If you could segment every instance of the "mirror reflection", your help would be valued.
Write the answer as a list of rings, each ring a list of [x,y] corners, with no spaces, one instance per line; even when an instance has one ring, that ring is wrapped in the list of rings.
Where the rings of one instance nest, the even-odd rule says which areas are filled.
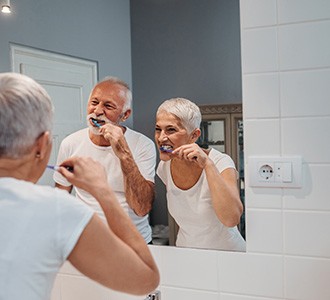
[[[126,7],[119,6],[116,10],[103,9],[105,15],[98,18],[98,24],[85,22],[90,12],[83,11],[83,6],[77,12],[75,3],[68,3],[65,11],[59,11],[62,7],[50,2],[39,7],[38,18],[32,8],[37,1],[29,0],[18,4],[9,27],[8,18],[0,20],[0,29],[4,42],[0,45],[1,53],[8,53],[9,43],[22,44],[79,57],[98,62],[100,80],[107,75],[114,75],[128,82],[133,92],[133,103],[132,116],[124,124],[154,140],[155,117],[157,109],[164,100],[176,97],[184,97],[192,100],[201,108],[206,105],[234,104],[242,101],[241,80],[239,6],[239,0],[192,0],[168,1],[130,0],[129,16],[126,13]],[[165,185],[156,177],[156,197],[150,215],[150,223],[154,228],[158,225],[162,226],[159,231],[169,231],[168,237],[170,245],[174,245],[176,227],[168,213]],[[206,140],[221,152],[227,153],[228,146],[226,137],[227,127],[224,122],[223,128],[218,128],[220,120],[207,119],[204,127],[211,122],[216,129],[209,130]],[[71,93],[69,99],[78,99],[77,94],[84,99],[77,105],[81,109],[77,115],[77,119],[84,115],[89,92],[96,81],[78,86],[88,85],[87,91],[76,89],[77,82],[66,84],[66,90]],[[71,101],[65,101],[65,105],[58,116],[63,117],[56,128],[60,134],[54,138],[54,145],[59,146],[61,141],[68,133],[63,131],[69,122],[65,117],[69,112],[76,112]],[[10,70],[10,61],[7,55],[1,55],[0,62],[1,70]],[[48,77],[42,84],[53,94],[60,92],[57,84],[51,85]],[[70,133],[85,126],[85,118],[73,121]],[[54,20],[48,11],[55,11],[62,16],[60,29],[56,26],[58,19]],[[110,42],[104,39],[101,28],[110,28],[108,34],[114,39]],[[237,169],[241,174],[237,160],[240,153],[232,153],[231,156],[235,163]],[[75,19],[80,28],[72,27],[72,11],[75,11]],[[27,74],[35,77],[40,75],[34,69],[26,70]],[[122,17],[120,24],[126,26],[120,26],[116,23],[118,15]],[[40,34],[34,35],[34,26],[38,26]],[[57,152],[51,157],[52,163],[56,163]],[[85,76],[75,76],[72,80],[82,80]],[[68,83],[67,79],[62,78],[63,83]],[[74,35],[76,43],[71,43]],[[18,62],[18,69],[23,68]],[[64,100],[63,95],[57,99]],[[103,45],[95,48],[95,44]],[[203,118],[207,115],[202,111]],[[221,136],[217,130],[222,130]]]
[[[228,1],[208,0],[202,3],[198,0],[166,1],[158,2],[143,0],[141,1],[131,1],[132,47],[134,109],[134,128],[153,138],[153,130],[155,123],[154,117],[159,106],[164,100],[176,97],[183,97],[192,101],[201,107],[205,105],[240,104],[242,98],[241,75],[240,44],[239,1]],[[169,234],[168,245],[174,245],[178,228],[168,211],[165,186],[160,179],[156,177],[156,198],[150,216],[150,222],[152,226],[161,226],[153,237],[159,237],[160,243],[167,242],[161,239],[164,226],[168,226]],[[143,101],[144,105],[137,105],[138,101]],[[234,139],[227,138],[228,144]]]
[[[245,251],[245,242],[237,228],[243,211],[243,205],[240,198],[237,183],[238,174],[233,160],[228,154],[219,151],[203,142],[203,148],[196,143],[201,136],[200,126],[202,118],[200,109],[196,104],[185,98],[173,98],[163,102],[158,108],[156,116],[155,139],[156,145],[159,150],[160,161],[157,168],[157,174],[166,187],[166,195],[169,212],[178,226],[178,230],[174,245],[181,247],[186,247],[238,251]],[[206,132],[210,131],[206,127]]]

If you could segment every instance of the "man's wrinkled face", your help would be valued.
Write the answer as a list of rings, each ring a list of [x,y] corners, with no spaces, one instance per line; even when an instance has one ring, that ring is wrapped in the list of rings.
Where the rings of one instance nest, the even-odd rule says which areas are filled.
[[[87,107],[87,123],[90,129],[93,134],[99,135],[99,129],[95,123],[91,120],[94,120],[101,126],[107,123],[118,124],[121,120],[124,114],[123,110],[125,103],[125,92],[122,86],[116,83],[102,82],[95,87],[92,92],[89,99]]]

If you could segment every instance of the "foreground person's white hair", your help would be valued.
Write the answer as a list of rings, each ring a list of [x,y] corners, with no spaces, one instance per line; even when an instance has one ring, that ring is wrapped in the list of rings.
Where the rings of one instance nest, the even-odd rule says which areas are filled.
[[[38,137],[43,133],[52,129],[53,107],[49,96],[45,90],[34,80],[24,75],[16,73],[2,73],[0,76],[0,157],[17,158],[28,153]]]

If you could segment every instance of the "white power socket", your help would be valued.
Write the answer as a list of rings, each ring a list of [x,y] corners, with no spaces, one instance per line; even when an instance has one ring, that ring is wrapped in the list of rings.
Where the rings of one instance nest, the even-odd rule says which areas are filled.
[[[249,157],[248,162],[248,173],[249,175],[247,179],[248,182],[251,187],[277,187],[298,188],[302,186],[302,156],[287,156],[285,157]]]
[[[265,182],[274,181],[274,167],[272,164],[268,164],[260,163],[259,166],[259,180]]]

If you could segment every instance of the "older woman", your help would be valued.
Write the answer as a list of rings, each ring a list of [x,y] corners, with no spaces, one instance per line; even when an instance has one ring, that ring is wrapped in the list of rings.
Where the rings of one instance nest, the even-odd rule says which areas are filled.
[[[105,171],[101,165],[88,158],[72,158],[63,162],[62,166],[56,168],[68,181],[92,194],[99,202],[105,213],[108,223],[108,227],[87,205],[63,191],[46,186],[39,186],[35,184],[44,172],[51,152],[52,142],[51,133],[53,109],[48,94],[37,82],[23,75],[12,73],[2,73],[0,77],[0,249],[0,299],[15,299],[42,300],[49,299],[52,287],[56,274],[63,262],[67,259],[84,274],[106,286],[124,292],[143,295],[151,291],[158,286],[159,277],[157,268],[145,242],[120,206],[107,182]]]
[[[201,114],[197,105],[185,98],[175,98],[163,102],[158,109],[156,116],[155,140],[158,147],[161,160],[157,169],[157,174],[166,185],[168,206],[169,211],[179,226],[178,236],[176,242],[176,246],[241,251],[245,251],[245,242],[237,228],[243,209],[237,187],[237,172],[233,161],[229,156],[214,149],[201,149],[196,142],[201,133],[199,128],[201,120]]]

